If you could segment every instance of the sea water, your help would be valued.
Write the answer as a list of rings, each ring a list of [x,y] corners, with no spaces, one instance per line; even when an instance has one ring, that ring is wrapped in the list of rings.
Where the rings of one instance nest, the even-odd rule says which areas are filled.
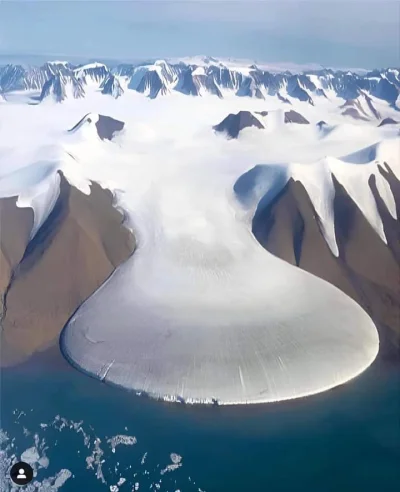
[[[1,445],[4,453],[15,461],[23,455],[40,457],[41,463],[35,463],[37,490],[130,492],[135,490],[217,492],[238,491],[377,492],[395,491],[400,481],[400,374],[397,366],[378,360],[361,376],[334,390],[308,398],[266,405],[223,407],[190,406],[154,401],[92,379],[70,367],[56,349],[34,357],[29,363],[1,370],[1,429],[8,440]],[[50,476],[53,489],[45,489],[44,485]],[[9,485],[7,479],[2,483],[5,491]]]

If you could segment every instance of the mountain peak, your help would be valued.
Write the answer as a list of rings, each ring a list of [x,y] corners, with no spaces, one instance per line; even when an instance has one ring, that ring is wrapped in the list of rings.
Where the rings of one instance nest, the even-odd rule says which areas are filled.
[[[116,99],[121,96],[124,92],[118,80],[114,75],[110,74],[109,74],[103,82],[100,87],[102,90],[102,94],[110,95]]]
[[[47,98],[51,97],[57,102],[62,102],[66,99],[70,97],[76,99],[85,97],[85,91],[83,87],[82,83],[73,76],[65,76],[61,74],[55,74],[44,84],[41,93],[40,98],[40,102]]]
[[[388,117],[388,118],[383,119],[379,125],[377,126],[381,127],[387,125],[398,124],[400,123],[392,118]]]
[[[88,113],[73,127],[69,131],[70,133],[83,132],[90,136],[91,129],[95,129],[97,136],[102,140],[113,140],[116,134],[123,130],[125,123],[121,121],[115,119],[108,116],[103,115],[94,113]]]
[[[106,65],[102,63],[95,62],[84,65],[78,67],[73,70],[75,77],[80,80],[84,80],[86,84],[87,83],[98,84],[102,82],[108,75],[109,71]]]
[[[229,138],[236,139],[244,128],[255,127],[260,129],[266,128],[261,122],[254,114],[249,111],[240,111],[235,114],[230,114],[222,121],[217,125],[212,128],[217,132],[222,132],[227,134]]]
[[[287,123],[307,124],[310,122],[299,113],[293,110],[289,110],[291,111],[285,112],[284,122]]]

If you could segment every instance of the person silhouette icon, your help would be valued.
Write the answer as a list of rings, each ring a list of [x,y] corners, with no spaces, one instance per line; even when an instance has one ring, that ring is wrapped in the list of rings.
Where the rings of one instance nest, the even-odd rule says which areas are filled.
[[[19,485],[26,485],[32,481],[33,477],[33,469],[31,465],[25,462],[18,462],[13,465],[10,471],[10,478],[14,484]]]

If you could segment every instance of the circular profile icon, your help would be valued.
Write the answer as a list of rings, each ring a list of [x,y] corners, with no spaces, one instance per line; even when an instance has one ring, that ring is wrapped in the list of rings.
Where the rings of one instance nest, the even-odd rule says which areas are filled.
[[[13,465],[10,471],[10,477],[13,482],[17,485],[26,485],[32,481],[33,477],[33,470],[31,466],[27,463],[23,462],[18,462]]]

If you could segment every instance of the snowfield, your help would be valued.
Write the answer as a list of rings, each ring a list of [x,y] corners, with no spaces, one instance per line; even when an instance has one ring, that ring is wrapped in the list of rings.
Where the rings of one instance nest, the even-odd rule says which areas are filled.
[[[331,389],[357,376],[371,364],[378,353],[379,341],[375,325],[361,307],[335,287],[267,253],[251,234],[251,220],[260,199],[270,190],[271,196],[280,190],[291,176],[303,182],[324,225],[325,236],[333,254],[337,254],[332,211],[333,190],[330,172],[334,173],[384,240],[381,221],[367,182],[371,173],[375,174],[380,193],[395,218],[393,195],[376,167],[386,161],[400,178],[398,128],[376,127],[374,123],[349,124],[332,101],[325,100],[315,107],[299,102],[292,107],[310,121],[310,125],[284,125],[271,130],[245,129],[237,140],[228,140],[211,129],[229,113],[241,110],[261,111],[281,108],[275,97],[262,101],[246,98],[189,97],[177,94],[151,101],[139,94],[128,92],[116,101],[94,93],[82,100],[69,100],[59,105],[47,102],[39,105],[8,103],[0,105],[0,197],[19,195],[18,206],[34,208],[35,218],[33,236],[53,208],[58,192],[57,169],[62,170],[69,182],[89,195],[91,179],[114,191],[118,204],[127,214],[127,226],[133,230],[139,245],[133,256],[116,270],[109,280],[80,307],[61,334],[61,349],[70,362],[81,370],[107,382],[167,400],[200,403],[234,404],[268,402],[296,398]],[[125,129],[111,142],[99,140],[94,124],[86,124],[73,133],[68,132],[86,113],[103,114],[125,122]],[[250,186],[234,186],[243,175],[259,164],[264,171]],[[324,118],[330,131],[319,129],[315,124]],[[393,111],[386,107],[386,114],[392,117]]]

